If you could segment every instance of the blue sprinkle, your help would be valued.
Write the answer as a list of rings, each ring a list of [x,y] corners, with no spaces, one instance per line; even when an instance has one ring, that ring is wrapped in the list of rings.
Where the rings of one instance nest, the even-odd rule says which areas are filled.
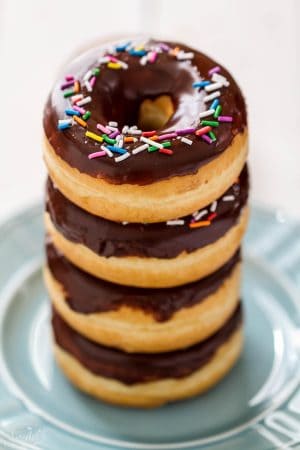
[[[114,153],[123,154],[127,153],[127,151],[123,148],[122,148],[115,146],[111,145],[107,145],[107,148]]]
[[[147,54],[147,51],[145,50],[137,50],[131,49],[130,51],[129,49],[129,54],[135,56],[143,56]]]
[[[68,116],[72,116],[74,115],[79,117],[82,114],[78,113],[80,112],[72,109],[66,109],[65,112]]]
[[[127,50],[125,49],[129,48],[127,47],[131,45],[131,42],[130,41],[125,44],[121,45],[117,45],[115,48],[115,50],[118,52],[122,52]]]
[[[215,110],[216,108],[219,104],[219,99],[215,99],[212,103],[209,109],[211,109]]]
[[[61,123],[63,124],[58,124],[58,130],[64,130],[69,128],[73,125],[66,123]]]
[[[212,83],[209,81],[200,81],[198,82],[194,82],[192,86],[195,88],[201,88],[206,86]]]

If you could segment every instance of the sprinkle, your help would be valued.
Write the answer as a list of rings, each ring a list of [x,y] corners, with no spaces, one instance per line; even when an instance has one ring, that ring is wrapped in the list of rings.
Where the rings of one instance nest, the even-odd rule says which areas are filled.
[[[159,148],[163,148],[163,145],[159,143],[147,138],[143,136],[142,135],[140,139],[143,143],[144,142],[154,147]]]
[[[163,43],[159,43],[161,44],[158,44],[159,48],[164,51],[169,51],[170,49],[170,48],[167,44]]]
[[[73,95],[71,98],[72,103],[74,104],[78,102],[79,100],[83,99],[83,94],[76,94],[77,95]]]
[[[225,202],[232,201],[236,200],[235,199],[234,195],[228,195],[226,196],[225,196],[221,199]]]
[[[169,133],[158,136],[158,141],[163,141],[161,140],[169,139],[177,137],[177,133],[175,132],[171,132],[173,133]]]
[[[92,89],[94,87],[96,80],[96,76],[94,76],[90,79],[89,83]]]
[[[101,149],[106,152],[106,153],[109,157],[113,157],[113,153],[106,147],[107,146],[101,145]]]
[[[201,138],[206,142],[209,144],[211,144],[213,142],[211,138],[205,134],[204,134],[200,136],[202,137]]]
[[[84,76],[83,79],[85,81],[87,81],[91,78],[92,74],[92,70],[88,70]]]
[[[80,112],[74,109],[69,108],[65,110],[65,114],[69,116],[80,116]]]
[[[192,52],[185,52],[182,51],[178,52],[176,56],[178,60],[189,60],[193,59],[194,55],[194,53]]]
[[[119,52],[123,52],[126,51],[127,47],[132,43],[130,41],[128,42],[127,43],[118,45],[115,47],[115,51]]]
[[[184,225],[185,221],[183,219],[180,219],[176,220],[170,220],[165,223],[169,226],[171,226]]]
[[[147,64],[148,60],[148,54],[144,55],[142,58],[141,56],[140,63],[141,65],[145,66]]]
[[[142,132],[142,136],[149,137],[156,135],[157,132],[154,130],[152,131],[148,131]]]
[[[103,64],[109,62],[110,60],[111,59],[107,56],[102,56],[104,57],[99,58],[98,62],[99,64]]]
[[[74,80],[69,80],[71,81],[68,81],[62,84],[61,86],[61,90],[63,90],[69,87],[74,85]]]
[[[109,137],[105,134],[103,134],[102,137],[105,142],[112,145],[116,143],[116,140]]]
[[[58,119],[58,123],[62,125],[65,124],[73,125],[72,124],[72,120],[70,119],[60,119],[59,121]]]
[[[223,76],[217,73],[214,73],[212,77],[212,81],[216,82],[220,82],[226,87],[228,87],[230,84],[228,80]]]
[[[209,226],[211,223],[210,221],[206,220],[207,221],[202,221],[191,223],[189,225],[190,228],[196,228]]]
[[[221,70],[219,66],[216,66],[214,67],[208,71],[209,76],[211,76],[216,73],[220,72],[220,70]]]
[[[80,91],[80,85],[79,81],[75,81],[74,86],[74,91],[75,93],[79,93]]]
[[[193,141],[185,137],[182,137],[181,140],[181,142],[186,143],[184,144],[192,145]]]
[[[218,119],[219,122],[231,122],[233,121],[233,117],[231,116],[219,116]]]
[[[136,138],[135,138],[131,136],[129,137],[125,137],[124,140],[125,143],[131,143],[136,141]]]
[[[117,162],[120,162],[126,159],[131,156],[129,152],[127,152],[125,153],[120,156],[119,156],[114,159],[116,163]]]
[[[208,102],[220,96],[221,95],[220,91],[217,91],[213,93],[204,97],[204,102]]]
[[[82,106],[91,102],[92,100],[93,99],[89,96],[86,97],[78,101],[76,101],[76,103],[78,106]]]
[[[86,121],[79,117],[75,115],[74,114],[73,118],[78,124],[85,128],[87,127],[87,125]]]
[[[208,134],[212,141],[213,142],[215,142],[217,138],[216,137],[216,136],[213,131],[210,131]]]
[[[202,81],[194,82],[192,85],[193,88],[202,88],[209,85],[210,84],[212,83],[209,81],[204,80]]]
[[[219,104],[219,99],[215,99],[212,103],[210,107],[210,109],[215,110]]]
[[[214,114],[215,110],[212,108],[210,109],[209,109],[200,113],[199,116],[200,119],[206,117],[210,116],[210,115]]]
[[[127,125],[125,125],[122,129],[122,134],[127,134],[128,130],[129,130],[129,126]]]
[[[163,149],[159,149],[159,153],[167,154],[168,155],[172,155],[173,153],[174,152],[170,149],[164,148]]]
[[[103,137],[98,135],[97,134],[90,131],[86,131],[85,136],[90,138],[98,142],[103,142]]]
[[[92,69],[92,75],[94,76],[98,76],[100,72],[100,69],[97,67],[96,67]]]
[[[119,134],[120,136],[120,132],[118,129],[114,131],[109,135],[110,140],[111,139],[115,139]]]
[[[124,143],[124,139],[123,135],[120,135],[120,134],[116,137],[116,141],[117,141],[115,145],[121,148],[122,148]]]
[[[194,217],[195,221],[198,221],[208,213],[208,210],[206,209],[204,210],[202,210],[195,215]]]
[[[110,133],[110,130],[108,129],[100,123],[99,122],[96,126],[98,130],[102,131],[103,133],[108,134]]]
[[[66,123],[62,123],[60,124],[59,122],[58,127],[59,130],[64,130],[69,128],[73,125]]]
[[[217,207],[217,201],[215,201],[211,204],[210,209],[210,211],[213,212],[215,212]]]
[[[106,152],[104,151],[97,151],[99,152],[95,152],[88,155],[88,158],[91,159],[98,157],[106,156]]]
[[[201,128],[196,131],[195,130],[195,134],[198,136],[201,136],[210,131],[211,131],[211,127],[209,126],[204,126],[206,127]]]
[[[109,121],[108,125],[112,127],[118,127],[118,122],[114,121]]]
[[[66,81],[74,81],[74,76],[72,75],[66,75],[65,78]]]
[[[201,125],[207,125],[213,127],[217,127],[219,126],[219,122],[215,121],[206,120],[202,120],[201,123]]]
[[[92,92],[92,90],[93,90],[91,85],[89,81],[87,79],[85,82],[85,86],[88,92]]]
[[[222,110],[222,106],[220,105],[218,105],[216,109],[214,114],[214,118],[218,118],[220,115]]]
[[[83,115],[86,112],[84,108],[79,107],[78,105],[74,105],[73,108],[73,109]]]
[[[133,129],[129,130],[129,133],[135,135],[141,135],[142,133],[142,131],[137,129]]]
[[[180,136],[193,133],[195,132],[196,128],[188,128],[184,129],[181,129],[176,131],[177,135]]]
[[[133,149],[132,153],[135,154],[137,154],[147,149],[149,146],[148,144],[144,144],[142,145],[141,145],[137,147],[134,149]]]
[[[219,82],[214,82],[216,83],[213,83],[209,85],[205,86],[205,90],[206,92],[210,92],[214,91],[223,87],[223,84]]]
[[[210,214],[207,219],[207,220],[211,221],[217,217],[217,214],[215,213]]]
[[[154,63],[155,62],[157,57],[157,52],[155,51],[153,51],[148,54],[148,59],[150,63]]]
[[[110,61],[107,65],[108,68],[113,69],[121,69],[122,67],[120,63],[111,62]]]
[[[112,151],[111,152],[120,154],[124,155],[122,154],[129,153],[125,150],[127,149],[122,148],[112,145],[107,145],[107,148]]]
[[[90,111],[86,111],[82,118],[86,121],[87,120],[91,117],[91,112]]]
[[[65,99],[66,98],[73,96],[75,92],[74,91],[72,88],[71,90],[69,90],[65,91],[63,95]]]
[[[129,49],[129,54],[133,56],[143,56],[147,54],[147,51],[142,49],[138,50],[131,49],[130,51]]]
[[[129,222],[124,221],[123,220],[122,225],[126,226]]]

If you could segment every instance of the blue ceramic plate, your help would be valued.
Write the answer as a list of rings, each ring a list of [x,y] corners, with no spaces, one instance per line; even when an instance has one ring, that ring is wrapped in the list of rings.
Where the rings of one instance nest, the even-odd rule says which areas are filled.
[[[0,227],[0,334],[0,449],[82,450],[103,449],[197,449],[208,448],[212,450],[261,450],[290,448],[300,440],[300,298],[300,226],[281,215],[254,208],[244,251],[245,258],[243,292],[246,314],[246,344],[242,357],[232,372],[213,390],[201,397],[152,410],[145,411],[115,407],[92,399],[72,388],[57,368],[52,358],[49,322],[49,306],[41,275],[43,231],[41,209],[37,207],[24,212]]]

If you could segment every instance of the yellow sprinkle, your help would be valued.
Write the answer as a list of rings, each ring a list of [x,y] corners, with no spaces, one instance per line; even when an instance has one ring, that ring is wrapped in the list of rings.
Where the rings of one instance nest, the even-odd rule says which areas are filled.
[[[74,115],[73,117],[73,121],[74,120],[80,125],[85,128],[87,127],[87,123],[82,119],[79,117]]]
[[[108,68],[115,69],[120,69],[122,67],[119,63],[113,62],[109,62],[107,65]]]
[[[103,142],[103,140],[102,136],[100,136],[90,131],[86,131],[85,136],[90,138],[98,142]]]

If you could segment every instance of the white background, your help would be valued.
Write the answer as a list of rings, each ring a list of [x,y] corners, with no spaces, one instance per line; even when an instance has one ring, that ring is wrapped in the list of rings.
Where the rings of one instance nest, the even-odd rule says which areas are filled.
[[[182,1],[170,0],[113,0],[75,0],[71,1],[53,0],[0,0],[0,179],[0,221],[5,219],[8,215],[42,198],[45,172],[41,158],[41,130],[42,108],[58,67],[78,47],[96,39],[105,39],[108,35],[146,32],[155,36],[166,37],[187,42],[210,54],[230,69],[244,90],[248,104],[251,139],[250,161],[252,169],[252,200],[270,207],[279,207],[300,218],[300,153],[299,110],[300,106],[299,69],[300,31],[298,31],[300,19],[300,2],[296,0],[186,0]]]

